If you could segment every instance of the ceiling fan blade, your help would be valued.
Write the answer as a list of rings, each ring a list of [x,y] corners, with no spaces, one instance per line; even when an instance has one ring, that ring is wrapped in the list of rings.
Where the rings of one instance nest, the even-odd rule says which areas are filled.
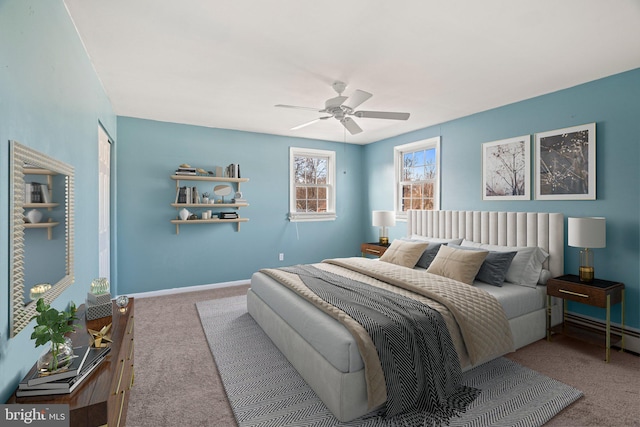
[[[340,107],[347,100],[347,96],[339,96],[332,98],[328,99],[325,103],[325,109],[321,111],[327,111],[331,109],[331,108]]]
[[[343,125],[352,135],[357,134],[362,132],[362,130],[354,120],[349,117],[346,117],[339,121],[343,124]]]
[[[297,130],[315,123],[321,120],[318,118],[313,120],[302,124],[294,127],[290,128],[290,130]]]
[[[274,106],[277,107],[282,108],[299,109],[308,110],[317,112],[321,111],[318,108],[308,107],[294,106],[290,105],[278,104]]]
[[[410,117],[410,113],[393,112],[371,111],[357,111],[352,114],[357,117],[364,118],[390,119],[395,120],[406,120]]]
[[[341,105],[347,108],[353,110],[374,95],[372,94],[361,90],[357,90]]]
[[[297,130],[322,120],[325,120],[329,118],[331,118],[334,116],[324,116],[313,120],[294,127],[289,130]]]

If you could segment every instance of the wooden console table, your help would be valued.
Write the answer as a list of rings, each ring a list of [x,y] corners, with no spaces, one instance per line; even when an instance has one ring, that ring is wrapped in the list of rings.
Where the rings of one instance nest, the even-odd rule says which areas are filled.
[[[125,312],[120,312],[118,308],[113,301],[112,318],[103,318],[89,321],[85,321],[85,306],[81,305],[78,310],[78,326],[75,333],[68,335],[72,338],[74,346],[88,345],[90,336],[87,332],[87,328],[98,330],[111,322],[111,351],[99,367],[83,381],[79,387],[70,394],[16,398],[15,393],[6,403],[26,404],[30,403],[37,404],[49,403],[54,404],[69,404],[70,427],[117,426],[124,426],[126,422],[126,415],[130,389],[133,385],[134,377],[134,347],[133,343],[134,333],[134,298],[130,298]]]

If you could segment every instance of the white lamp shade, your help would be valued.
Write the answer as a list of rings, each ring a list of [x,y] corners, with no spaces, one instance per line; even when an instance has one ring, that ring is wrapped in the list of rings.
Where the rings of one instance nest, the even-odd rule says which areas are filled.
[[[568,245],[573,247],[590,248],[602,248],[606,246],[606,219],[602,217],[595,217],[573,218],[569,217],[568,220]]]
[[[380,226],[384,227],[395,226],[395,211],[372,211],[372,226]]]

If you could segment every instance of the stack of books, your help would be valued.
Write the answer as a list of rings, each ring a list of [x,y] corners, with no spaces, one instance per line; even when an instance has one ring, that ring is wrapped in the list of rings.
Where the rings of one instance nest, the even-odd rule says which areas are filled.
[[[25,203],[50,203],[49,193],[47,185],[36,182],[25,182]]]
[[[243,204],[241,205],[247,204],[247,200],[246,199],[242,197],[238,198],[237,197],[232,199],[232,203],[237,204]]]
[[[179,203],[198,204],[200,203],[200,196],[197,187],[188,187],[184,186],[177,189],[175,203]]]
[[[219,218],[222,219],[236,219],[239,217],[237,213],[235,212],[220,212],[219,214]]]
[[[16,397],[36,396],[58,394],[68,394],[74,391],[82,382],[87,377],[99,367],[111,349],[110,347],[96,348],[85,346],[74,348],[74,353],[76,356],[70,366],[66,370],[53,373],[40,373],[35,366],[20,383],[16,392]]]
[[[180,167],[176,170],[175,174],[178,175],[197,175],[197,170],[196,168],[186,167]]]
[[[240,168],[240,164],[231,164],[227,166],[226,171],[226,176],[232,178],[241,178]]]

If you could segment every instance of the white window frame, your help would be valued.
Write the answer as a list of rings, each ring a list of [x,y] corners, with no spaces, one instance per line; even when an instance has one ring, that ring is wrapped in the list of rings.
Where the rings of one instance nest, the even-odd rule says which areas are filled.
[[[403,164],[403,157],[405,153],[432,149],[436,150],[435,156],[437,172],[436,182],[434,186],[433,210],[440,210],[440,204],[441,166],[440,159],[440,136],[431,138],[393,147],[394,149],[395,180],[394,191],[394,207],[397,220],[406,220],[407,216],[406,212],[402,210],[402,187],[404,183],[402,180]]]
[[[336,155],[335,151],[324,150],[305,148],[290,147],[290,190],[289,199],[290,203],[289,210],[289,220],[293,222],[314,221],[330,221],[336,219]],[[316,157],[328,159],[327,181],[326,185],[327,191],[327,212],[296,212],[296,200],[295,163],[294,161],[295,157]]]

